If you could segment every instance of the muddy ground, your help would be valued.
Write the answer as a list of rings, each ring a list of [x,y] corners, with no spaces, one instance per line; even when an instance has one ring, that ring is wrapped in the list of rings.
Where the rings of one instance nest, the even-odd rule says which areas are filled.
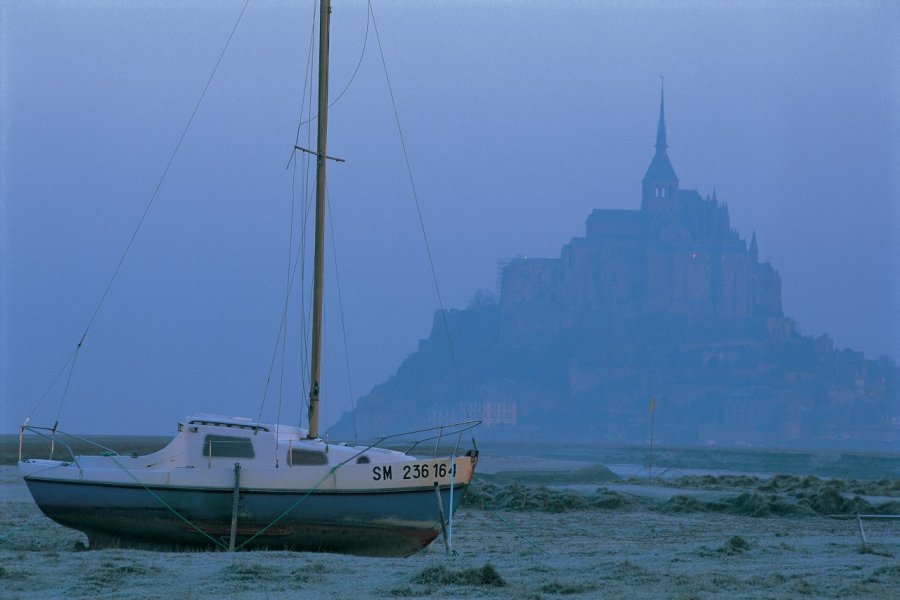
[[[863,549],[857,520],[828,517],[830,511],[885,511],[897,509],[900,498],[900,481],[839,479],[796,476],[759,477],[727,475],[674,477],[655,481],[611,478],[602,466],[553,460],[538,469],[533,458],[506,457],[493,463],[485,459],[484,472],[453,521],[452,556],[448,556],[440,538],[431,548],[410,558],[384,559],[288,552],[205,552],[169,553],[126,550],[85,550],[85,536],[52,523],[37,510],[14,466],[0,466],[0,597],[16,598],[342,598],[896,598],[900,592],[900,519],[864,520],[868,546]]]

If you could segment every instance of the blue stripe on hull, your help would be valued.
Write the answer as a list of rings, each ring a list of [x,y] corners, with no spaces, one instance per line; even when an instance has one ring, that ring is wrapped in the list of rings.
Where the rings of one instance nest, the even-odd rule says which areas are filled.
[[[238,514],[237,547],[287,511],[287,515],[263,533],[247,543],[245,549],[284,549],[334,552],[376,556],[406,556],[414,553],[434,540],[441,531],[440,514],[433,488],[378,492],[341,493],[315,492],[303,498],[306,492],[269,492],[241,490]],[[142,487],[51,481],[28,478],[27,484],[39,508],[54,521],[87,534],[92,547],[130,547],[171,550],[181,548],[218,547],[196,528],[227,545],[230,532],[233,494],[231,490],[153,488],[153,495]],[[458,506],[467,487],[462,484],[456,484],[453,495],[454,511]],[[445,511],[450,508],[450,488],[440,490]],[[197,527],[191,526],[163,505],[160,500]]]

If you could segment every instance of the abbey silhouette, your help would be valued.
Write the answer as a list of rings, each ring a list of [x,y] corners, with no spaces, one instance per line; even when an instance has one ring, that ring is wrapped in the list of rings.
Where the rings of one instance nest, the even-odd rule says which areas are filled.
[[[595,210],[587,220],[585,237],[574,239],[563,248],[560,259],[522,259],[511,261],[504,270],[501,298],[504,337],[515,344],[530,337],[576,328],[604,346],[621,333],[637,336],[648,321],[666,320],[670,325],[679,324],[687,337],[702,341],[704,331],[733,332],[741,337],[790,336],[792,327],[782,316],[780,275],[767,263],[759,263],[755,234],[748,245],[731,226],[727,206],[720,204],[715,191],[704,199],[696,190],[682,190],[667,152],[664,99],[661,94],[655,153],[642,181],[641,210]],[[738,358],[738,347],[730,352],[731,361]]]
[[[451,357],[442,319],[436,314],[431,336],[400,366],[396,374],[360,399],[355,419],[362,436],[470,418],[485,420],[480,436],[538,440],[574,439],[602,443],[645,443],[651,397],[656,399],[656,434],[661,443],[703,443],[772,445],[869,444],[900,442],[900,376],[891,358],[868,359],[860,352],[835,349],[829,336],[801,336],[794,320],[782,314],[781,277],[769,263],[760,263],[756,234],[748,242],[731,226],[728,208],[713,192],[705,197],[695,190],[683,189],[668,154],[664,98],[661,91],[655,151],[641,183],[641,208],[632,210],[597,209],[587,218],[585,235],[563,245],[559,258],[517,258],[503,262],[499,300],[480,295],[468,309],[447,313],[456,357]],[[345,414],[332,433],[349,438],[351,418]]]

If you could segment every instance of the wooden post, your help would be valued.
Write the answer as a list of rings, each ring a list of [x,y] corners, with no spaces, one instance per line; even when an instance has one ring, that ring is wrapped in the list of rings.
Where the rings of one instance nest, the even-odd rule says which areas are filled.
[[[857,516],[858,524],[861,540],[861,551],[866,553],[869,549],[863,526],[861,517],[859,512],[857,512]]]
[[[650,410],[651,416],[651,427],[649,445],[649,454],[648,461],[649,459],[648,470],[648,479],[652,481],[652,452],[653,448],[654,426],[655,404],[655,398],[651,398]]]
[[[50,453],[49,460],[53,460],[55,449],[55,440],[58,423],[58,421],[54,423],[51,435],[51,440]]]
[[[450,553],[450,549],[446,524],[445,512],[443,507],[442,498],[440,494],[439,484],[436,480],[434,483],[434,489],[437,497],[437,501],[441,520],[441,527],[446,551],[449,557]]]
[[[234,478],[233,501],[229,544],[228,551],[234,551],[235,549],[237,526],[237,516],[239,504],[240,473],[241,467],[240,463],[235,463],[234,468]]]

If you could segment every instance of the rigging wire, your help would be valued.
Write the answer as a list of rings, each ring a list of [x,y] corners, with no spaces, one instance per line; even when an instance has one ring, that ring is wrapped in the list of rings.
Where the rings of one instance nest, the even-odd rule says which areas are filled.
[[[351,419],[354,431],[354,438],[359,439],[356,417],[355,397],[353,392],[348,343],[339,271],[337,257],[333,220],[333,215],[328,221],[331,235],[332,255],[334,263],[336,286],[337,291],[347,379],[351,410]],[[370,23],[373,17],[370,0],[367,4],[366,26],[360,55],[354,70],[346,85],[334,100],[329,104],[329,108],[333,107],[346,93],[355,79],[362,64],[367,47]],[[330,214],[330,198],[326,203],[326,214]],[[325,421],[327,422],[328,403],[326,402],[324,407],[326,412]],[[319,117],[311,117],[304,123],[310,123]]]
[[[282,365],[285,359],[285,352],[282,338],[287,336],[287,320],[291,291],[294,286],[294,281],[298,278],[297,271],[299,265],[300,273],[299,278],[301,282],[300,298],[301,308],[301,340],[308,337],[306,333],[305,296],[303,289],[305,277],[305,241],[306,235],[305,231],[309,211],[308,207],[309,203],[307,199],[302,227],[304,231],[294,259],[287,290],[286,298],[270,364],[269,371],[263,391],[257,423],[261,422],[272,374],[278,355],[278,346],[282,343]],[[305,395],[307,389],[305,371],[301,368],[301,386]],[[302,362],[306,363],[306,346],[302,344],[303,353]],[[307,175],[309,169],[307,159]],[[282,379],[284,374],[282,368]]]
[[[281,421],[281,414],[284,398],[284,389],[286,361],[286,351],[288,331],[289,304],[293,282],[293,265],[297,263],[293,261],[294,228],[296,207],[296,193],[295,189],[297,165],[294,160],[294,168],[291,175],[291,195],[287,259],[287,269],[285,299],[281,327],[279,333],[283,334],[281,338],[281,363],[278,400],[275,423],[276,433],[276,441]],[[301,97],[300,115],[302,115],[306,97],[306,89],[311,80],[311,62],[317,7],[314,2],[312,19],[313,27],[310,33],[310,40],[307,54],[306,69]],[[277,340],[275,353],[277,353]],[[276,468],[278,460],[276,456]],[[297,137],[300,133],[298,128]]]
[[[329,109],[335,105],[344,95],[348,90],[353,82],[362,64],[367,46],[367,42],[368,38],[370,21],[373,17],[371,6],[371,2],[369,0],[367,10],[367,17],[363,43],[359,58],[352,74],[346,85],[333,101],[328,105]],[[299,137],[299,130],[303,125],[311,123],[319,118],[318,114],[308,117],[306,121],[301,121],[298,125],[298,139]]]
[[[282,313],[282,317],[276,337],[269,369],[261,400],[260,409],[257,420],[257,426],[262,422],[262,415],[272,378],[272,376],[278,356],[278,348],[281,343],[282,336],[286,336],[287,307]],[[289,285],[289,289],[293,289],[293,282],[297,275],[297,265],[302,263],[299,259],[300,253],[300,249],[298,249],[293,271],[291,275],[291,280]]]
[[[271,380],[278,354],[279,342],[282,347],[278,405],[276,423],[280,423],[280,415],[283,398],[284,374],[286,355],[285,348],[291,292],[296,275],[297,265],[304,265],[306,231],[308,220],[309,207],[308,192],[309,156],[305,155],[304,163],[306,168],[303,174],[303,196],[306,200],[301,222],[301,240],[292,263],[294,219],[297,194],[296,190],[297,170],[296,152],[293,152],[288,167],[294,166],[291,176],[291,213],[288,258],[288,272],[285,297],[281,319],[275,341],[269,369],[261,398],[257,424],[261,422]],[[315,27],[318,4],[313,2],[312,26],[309,37],[309,44],[305,63],[306,69],[299,113],[302,121],[304,110],[309,110],[306,101],[308,92],[310,96],[310,107],[312,94],[311,77],[315,36]],[[303,283],[305,271],[301,270],[301,291],[300,295],[301,311],[301,337],[305,340]],[[298,125],[294,146],[299,145],[301,129]],[[305,377],[301,367],[301,387],[305,392],[306,386]],[[306,344],[300,344],[304,349]],[[306,362],[304,356],[301,362]]]
[[[368,2],[366,25],[362,47],[358,61],[354,70],[350,78],[345,86],[335,99],[329,104],[329,108],[333,107],[344,95],[348,90],[355,79],[363,61],[367,44],[371,14],[371,2]],[[309,119],[311,120],[317,119],[318,115]]]
[[[340,280],[333,222],[333,210],[326,213],[332,217],[328,221],[331,235],[332,255],[334,267],[342,333],[348,386],[351,408],[351,418],[354,430],[354,440],[359,440],[357,425],[355,399],[353,391],[350,365],[349,348],[348,344]],[[330,208],[330,199],[326,205],[326,209]]]
[[[362,49],[355,68],[348,82],[341,92],[328,106],[334,106],[344,95],[357,76],[367,49],[370,22],[374,30],[403,152],[404,158],[436,292],[447,337],[460,396],[464,400],[464,391],[443,300],[429,243],[419,200],[389,76],[371,1],[367,2],[367,18]],[[348,343],[334,236],[333,219],[328,219],[331,232],[332,252],[335,262],[335,271],[349,392],[351,401],[351,414],[355,435],[358,439],[355,401],[352,386]],[[279,416],[283,387],[285,360],[285,346],[287,334],[287,319],[289,300],[298,263],[295,262],[289,277],[284,309],[277,339],[260,409],[260,420],[276,357],[279,342],[282,348],[281,369],[281,381],[279,397]],[[299,264],[301,269],[300,284],[301,319],[302,339],[308,339],[305,303],[305,248],[311,202],[307,202],[303,213]],[[318,115],[299,121],[295,137],[295,146],[298,146],[303,126],[314,122]],[[294,177],[292,181],[292,198],[295,193],[295,185],[297,164],[296,151],[293,150],[286,168],[294,167]],[[314,33],[311,33],[307,67],[307,82],[309,77]],[[310,159],[307,154],[306,163],[307,169],[303,180],[305,189],[310,184],[308,175]],[[307,388],[306,373],[301,369],[302,385],[305,393]],[[307,350],[305,343],[302,347],[304,364]],[[307,128],[308,144],[312,128]],[[304,86],[304,105],[306,89],[306,80]],[[291,221],[293,230],[293,204]],[[312,103],[310,99],[309,107],[311,114]],[[312,95],[311,85],[308,92]]]
[[[305,273],[305,266],[306,242],[311,206],[311,197],[309,187],[309,172],[311,161],[308,154],[305,161],[306,169],[303,180],[304,186],[304,196],[307,200],[304,211],[301,229],[301,275],[300,280],[301,290],[300,294],[301,312],[301,339],[306,340],[308,336],[308,322],[306,314],[305,293],[306,278]],[[368,42],[371,6],[367,6],[366,26],[359,58],[350,79],[335,99],[328,106],[334,106],[346,93],[355,79],[363,62]],[[309,116],[304,120],[299,121],[295,137],[295,147],[299,145],[302,127],[315,121],[318,115],[312,116],[312,86],[308,89],[310,97],[309,108]],[[308,362],[308,345],[302,344],[302,350],[301,386],[304,392],[304,397],[307,397],[308,385],[305,366]],[[307,82],[310,73],[313,54],[315,22],[315,9],[314,7],[313,30],[310,37],[310,50],[308,55]],[[294,183],[296,176],[296,153],[293,149],[287,167],[294,166],[294,180],[292,180],[292,194],[294,194]],[[346,331],[344,331],[345,351],[349,378],[349,358],[346,345]],[[312,129],[307,128],[307,146],[311,145]],[[305,414],[309,412],[309,402],[307,402]],[[283,347],[282,365],[284,365],[284,345]],[[343,311],[342,314],[342,328],[343,326]],[[284,336],[288,334],[285,329]],[[355,424],[355,412],[353,416]]]
[[[298,424],[302,425],[303,415],[309,414],[309,389],[311,384],[307,378],[309,362],[309,354],[310,348],[307,342],[310,338],[309,323],[312,319],[311,314],[312,307],[307,308],[306,299],[306,293],[307,241],[312,209],[314,202],[314,187],[310,185],[311,179],[312,155],[304,153],[304,169],[302,173],[302,196],[304,204],[303,216],[301,226],[301,238],[298,250],[300,269],[300,333],[301,345],[300,370],[301,408],[298,418]],[[313,59],[315,35],[314,33],[316,20],[314,17],[310,41],[307,72],[310,80],[313,69]],[[308,116],[312,113],[313,103],[313,88],[311,84],[307,90],[308,102],[304,99]],[[312,128],[308,126],[306,142],[307,146],[312,146]],[[295,141],[295,147],[299,141],[300,128],[298,125],[298,135]],[[296,161],[295,163],[294,177],[296,178]],[[301,120],[303,114],[301,109]],[[292,194],[294,189],[292,184]]]
[[[43,393],[23,423],[28,423],[33,415],[37,411],[44,400],[56,384],[56,383],[69,366],[74,360],[77,352],[73,350],[66,361]]]
[[[354,436],[358,438],[355,401],[353,392],[347,336],[334,235],[333,221],[329,218],[329,225],[331,232],[332,253],[335,263],[335,272],[342,332],[349,393],[351,402],[351,417],[354,429]],[[368,42],[370,20],[373,18],[370,1],[367,5],[366,27],[360,55],[353,73],[345,86],[335,99],[328,106],[333,107],[346,93],[355,79],[363,62]],[[302,259],[301,290],[302,339],[307,340],[307,330],[306,311],[303,309],[306,295],[303,290],[305,283],[305,259]],[[306,205],[302,229],[302,239],[301,246],[305,252],[309,213],[311,205],[310,200]],[[300,133],[303,125],[309,124],[317,119],[318,115],[299,121],[294,146],[299,146]],[[307,176],[304,180],[304,185],[309,186],[309,176],[310,155],[306,153]],[[305,392],[307,388],[306,371],[301,368],[302,386]],[[308,362],[307,347],[304,343],[303,348],[303,364]],[[295,152],[293,152],[288,166],[293,164],[296,170]],[[308,128],[307,145],[311,144],[312,129]],[[309,60],[312,60],[312,35],[311,37]],[[312,107],[312,90],[310,86],[310,112]],[[309,412],[309,402],[305,412]],[[285,361],[282,357],[282,366]]]
[[[74,351],[74,355],[68,359],[66,364],[71,364],[65,387],[57,409],[56,420],[58,422],[73,374],[78,355],[92,326],[112,287],[137,237],[150,210],[153,205],[196,115],[246,10],[250,0],[245,0],[240,12],[227,38],[224,46],[211,72],[173,151],[170,156],[143,212],[88,322]]]
[[[455,350],[453,345],[446,311],[441,292],[419,200],[411,166],[388,71],[371,1],[369,0],[369,10],[382,64],[400,140],[408,176],[427,255],[439,304],[443,324],[447,338],[453,367],[459,389],[460,398],[465,408],[465,395]]]

